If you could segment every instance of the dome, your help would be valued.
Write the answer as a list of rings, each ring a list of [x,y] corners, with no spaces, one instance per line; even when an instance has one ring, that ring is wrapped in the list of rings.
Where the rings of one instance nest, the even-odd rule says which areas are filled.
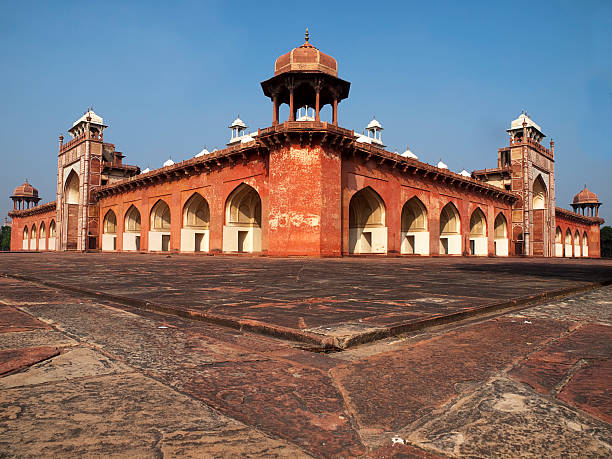
[[[309,43],[309,34],[307,28],[306,35],[306,40],[304,44],[279,57],[275,63],[275,76],[286,72],[297,71],[307,72],[312,71],[325,73],[337,77],[338,73],[337,68],[337,61],[330,56],[320,51],[315,47]]]
[[[38,197],[38,190],[33,187],[29,184],[27,180],[26,179],[25,183],[19,186],[14,190],[13,197],[34,197],[34,198]]]
[[[471,178],[471,174],[467,171],[464,168],[460,173],[460,175],[466,177]]]
[[[195,157],[199,157],[204,156],[210,154],[210,152],[204,147],[202,151],[195,155]]]
[[[406,150],[400,155],[403,157],[414,159],[418,159],[417,155],[415,155],[412,151],[411,152],[407,146]]]
[[[166,167],[171,166],[175,164],[173,160],[170,157],[168,160],[163,163],[163,167]]]
[[[377,119],[376,121],[375,116],[369,123],[366,128],[367,129],[375,129],[373,128],[383,129],[383,128],[380,122]]]
[[[140,172],[142,173],[140,174],[144,174],[150,172],[150,168],[146,167],[148,168],[146,168]]]
[[[584,189],[574,196],[573,204],[599,204],[598,196],[594,193],[587,189],[586,185],[585,183]]]
[[[229,127],[230,128],[237,128],[235,127],[242,128],[247,128],[247,126],[238,116],[232,123]]]
[[[103,118],[99,116],[90,108],[90,109],[77,120],[73,123],[73,127],[80,123],[81,122],[86,122],[88,116],[92,119],[89,121],[93,124],[96,124],[103,125]]]
[[[527,127],[533,127],[541,133],[542,133],[540,126],[533,121],[526,113],[522,113],[519,117],[511,122],[511,126],[509,130],[510,131],[517,129],[523,129],[523,122],[525,122]]]
[[[439,164],[438,162],[437,166],[438,168],[443,169],[448,169],[448,167],[445,163],[444,164],[440,158]]]

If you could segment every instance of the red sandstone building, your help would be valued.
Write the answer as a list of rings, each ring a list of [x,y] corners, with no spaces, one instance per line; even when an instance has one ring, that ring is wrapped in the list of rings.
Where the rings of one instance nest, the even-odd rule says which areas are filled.
[[[543,130],[524,113],[510,124],[510,144],[498,150],[498,167],[460,174],[451,172],[441,161],[436,167],[419,161],[412,152],[392,153],[383,148],[380,123],[373,119],[363,136],[338,126],[338,106],[349,95],[350,83],[338,77],[337,61],[311,45],[307,38],[305,44],[276,59],[274,76],[261,83],[264,94],[272,100],[273,125],[249,134],[240,118],[231,125],[232,135],[226,148],[210,153],[205,149],[193,158],[176,164],[168,160],[161,169],[149,171],[123,164],[123,155],[103,139],[105,124],[90,108],[69,130],[72,140],[59,143],[56,201],[38,206],[38,192],[26,182],[13,193],[11,250],[183,252],[229,253],[246,252],[272,255],[339,256],[353,254],[535,256],[600,257],[598,197],[586,188],[574,198],[574,212],[555,207],[554,144],[542,146]],[[332,123],[320,121],[320,111],[324,105],[332,106]],[[289,120],[279,122],[279,105],[289,105]]]

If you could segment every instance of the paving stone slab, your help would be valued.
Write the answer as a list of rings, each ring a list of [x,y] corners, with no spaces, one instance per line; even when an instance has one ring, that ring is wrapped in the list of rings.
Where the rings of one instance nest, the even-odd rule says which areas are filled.
[[[55,347],[46,346],[44,347],[0,350],[0,375],[21,371],[37,363],[50,358],[59,354],[59,350]]]

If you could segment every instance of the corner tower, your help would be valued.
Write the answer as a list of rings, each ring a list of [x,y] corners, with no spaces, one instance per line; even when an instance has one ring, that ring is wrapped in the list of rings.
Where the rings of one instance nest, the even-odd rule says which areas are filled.
[[[514,255],[542,256],[549,257],[554,255],[555,231],[555,184],[554,161],[554,143],[551,139],[549,150],[541,143],[545,136],[540,127],[524,111],[518,118],[512,121],[510,127],[507,131],[509,135],[509,146],[498,149],[498,168],[473,171],[473,176],[491,184],[505,188],[521,197],[513,206],[512,215],[511,247]]]
[[[102,119],[90,107],[72,126],[68,131],[72,139],[64,144],[62,134],[59,138],[59,145],[57,183],[57,251],[79,251],[96,250],[100,248],[99,234],[99,210],[92,192],[96,187],[132,176],[140,172],[138,167],[125,165],[122,162],[124,155],[116,151],[114,145],[103,141],[103,132],[107,128]]]

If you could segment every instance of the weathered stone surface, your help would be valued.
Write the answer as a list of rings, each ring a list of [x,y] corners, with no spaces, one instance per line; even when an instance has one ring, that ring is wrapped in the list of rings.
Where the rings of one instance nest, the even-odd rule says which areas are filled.
[[[7,376],[0,380],[0,388],[8,388],[62,381],[76,378],[80,378],[132,371],[130,367],[114,361],[103,355],[88,348],[79,347],[74,349],[67,350],[62,354],[31,366],[25,371]]]
[[[331,370],[355,414],[361,428],[378,428],[387,431],[393,431],[411,423],[446,403],[459,394],[463,387],[485,380],[540,344],[566,331],[570,324],[542,320],[529,324],[512,319],[501,318],[474,325],[467,326],[440,336],[410,344],[402,349],[372,356]]]
[[[11,306],[0,303],[0,333],[6,333],[19,332],[37,329],[48,329],[49,327],[45,324],[29,315],[22,312]]]
[[[451,314],[470,312],[520,298],[526,299],[561,289],[585,287],[591,283],[612,280],[612,262],[604,260],[524,259],[448,258],[396,258],[294,259],[217,257],[123,254],[22,253],[0,259],[0,273],[25,276],[78,288],[83,288],[139,301],[151,301],[182,311],[191,310],[237,323],[242,320],[254,320],[267,325],[271,334],[275,327],[286,327],[298,334],[308,330],[327,330],[322,335],[332,335],[335,329],[342,340],[382,327],[401,331],[401,324],[413,324]],[[25,297],[24,289],[7,292],[9,298],[31,302],[39,298],[36,287],[33,292],[34,299]],[[365,331],[351,324],[367,327]]]
[[[500,378],[488,382],[474,392],[459,399],[442,412],[428,418],[406,430],[406,439],[429,450],[453,457],[528,457],[532,458],[553,457],[609,457],[612,447],[610,426],[582,416],[562,405],[556,404],[515,382]]]
[[[71,346],[76,344],[75,340],[69,338],[64,334],[50,328],[48,329],[37,329],[25,332],[18,332],[0,333],[0,350],[34,347],[48,346],[61,347]]]
[[[226,457],[230,456],[277,457],[307,457],[303,451],[264,435],[256,430],[214,412],[201,403],[171,390],[155,381],[137,374],[123,374],[85,379],[75,379],[59,383],[0,390],[0,454],[4,457],[95,457]]]
[[[0,350],[0,375],[2,375],[22,370],[42,361],[59,354],[59,350],[54,347],[37,347],[35,348],[14,349]]]

